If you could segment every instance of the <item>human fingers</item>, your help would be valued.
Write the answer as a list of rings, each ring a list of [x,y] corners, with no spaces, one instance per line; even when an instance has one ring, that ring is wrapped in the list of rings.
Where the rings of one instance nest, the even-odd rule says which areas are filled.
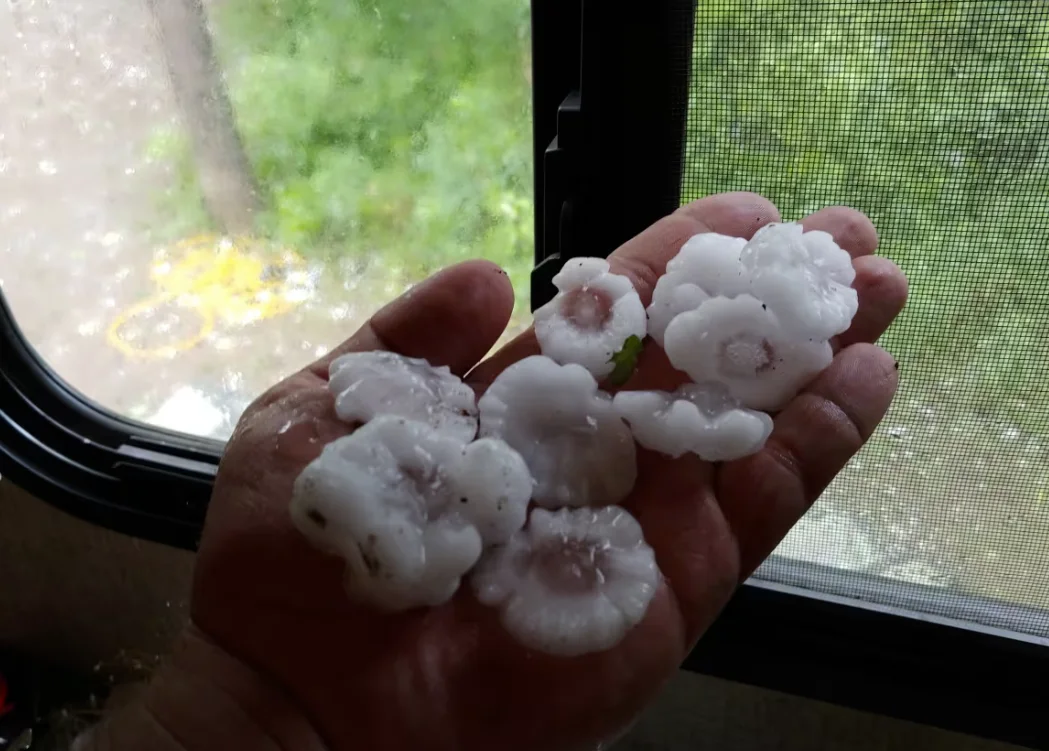
[[[805,231],[822,230],[832,235],[838,245],[852,255],[856,276],[853,286],[857,292],[859,303],[857,313],[849,329],[832,342],[836,349],[842,349],[859,342],[873,343],[881,336],[903,308],[907,297],[907,280],[901,270],[889,259],[875,256],[879,243],[878,234],[871,220],[861,212],[846,206],[830,206],[815,212],[801,221]]]
[[[738,553],[735,539],[715,496],[713,482],[715,466],[689,454],[675,460],[652,451],[638,449],[638,480],[633,492],[624,505],[638,520],[644,531],[645,539],[655,552],[659,568],[672,592],[684,625],[682,647],[687,650],[726,603],[739,582]]]
[[[898,385],[897,363],[886,351],[869,344],[855,344],[840,352],[829,367],[776,417],[774,430],[762,452],[724,465],[718,471],[715,483],[719,505],[739,545],[741,578],[749,575],[774,548],[870,436],[888,410]]]
[[[836,348],[843,349],[857,343],[874,343],[881,337],[903,309],[908,295],[908,283],[906,277],[897,265],[887,258],[867,255],[856,258],[853,263],[857,275],[853,284],[858,296],[858,310],[848,330],[836,338],[834,344]]]
[[[831,206],[813,213],[801,221],[806,231],[821,230],[833,235],[836,243],[852,256],[857,275],[853,284],[858,296],[858,309],[849,330],[831,341],[836,351],[859,342],[873,343],[881,336],[903,308],[907,297],[907,281],[901,270],[889,259],[872,255],[878,248],[878,237],[874,226],[863,213],[849,207]],[[687,377],[672,368],[663,350],[656,346],[647,346],[639,359],[635,376],[626,386],[630,389],[672,390],[687,381]]]
[[[412,357],[422,358],[437,366],[447,366],[458,375],[464,374],[488,352],[505,330],[512,312],[514,299],[512,286],[505,272],[495,264],[484,260],[471,260],[446,268],[413,287],[378,311],[358,332],[306,369],[326,381],[330,363],[340,355],[358,351],[388,350]]]
[[[613,273],[625,275],[630,279],[645,305],[649,304],[657,281],[665,272],[667,263],[674,258],[688,239],[697,234],[709,232],[749,239],[764,225],[781,220],[777,208],[768,200],[754,193],[736,192],[713,195],[685,204],[671,215],[621,246],[609,258]]]
[[[462,375],[489,351],[504,331],[513,309],[513,288],[505,272],[495,264],[482,260],[472,260],[448,267],[414,286],[379,310],[353,335],[324,356],[262,394],[244,413],[249,416],[292,393],[327,383],[330,363],[339,356],[351,352],[386,350],[425,359],[435,365],[448,365],[456,375]]]
[[[876,253],[879,243],[878,233],[871,220],[861,212],[848,206],[830,206],[819,210],[800,220],[804,231],[823,231],[832,235],[838,245],[847,251],[854,259]]]
[[[612,272],[629,277],[645,306],[650,302],[655,283],[664,272],[667,262],[675,256],[684,242],[697,233],[711,232],[749,238],[763,225],[779,220],[779,213],[771,202],[753,193],[740,192],[714,195],[688,203],[626,242],[608,257]],[[540,352],[533,328],[529,328],[475,369],[469,376],[471,382],[482,384],[488,383],[510,364]]]

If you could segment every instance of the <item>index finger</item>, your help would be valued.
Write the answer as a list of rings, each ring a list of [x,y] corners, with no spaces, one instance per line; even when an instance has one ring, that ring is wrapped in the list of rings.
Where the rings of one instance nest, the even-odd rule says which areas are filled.
[[[750,239],[761,226],[780,220],[779,212],[770,201],[754,193],[737,192],[714,195],[688,203],[626,242],[608,257],[612,273],[627,276],[645,305],[649,304],[657,280],[665,271],[667,262],[671,260],[690,237],[707,231]],[[469,381],[476,383],[487,383],[512,363],[540,352],[533,328],[529,328],[469,374]]]
[[[306,368],[326,380],[329,366],[334,359],[349,352],[388,350],[407,356],[425,359],[435,366],[447,366],[460,376],[476,364],[495,343],[509,322],[513,307],[513,289],[505,271],[491,261],[471,260],[446,268],[414,286],[381,309],[353,336]]]
[[[424,359],[436,366],[447,366],[457,375],[463,375],[493,347],[509,321],[513,306],[513,290],[505,271],[490,261],[472,260],[449,267],[419,283],[375,313],[357,332],[324,356],[265,392],[244,412],[247,418],[287,397],[326,385],[332,361],[346,353],[386,350],[410,357]],[[239,430],[234,435],[239,438],[243,431]]]

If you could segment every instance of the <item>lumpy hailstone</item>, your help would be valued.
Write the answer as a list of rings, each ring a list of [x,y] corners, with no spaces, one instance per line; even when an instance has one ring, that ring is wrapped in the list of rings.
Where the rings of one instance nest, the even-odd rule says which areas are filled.
[[[342,556],[347,561],[346,588],[352,596],[383,609],[395,611],[444,603],[457,591],[462,576],[476,563],[485,544],[503,542],[524,524],[532,483],[523,459],[501,441],[487,440],[467,445],[420,422],[387,415],[378,417],[351,434],[326,445],[319,457],[309,464],[295,481],[291,506],[292,522],[317,548]]]
[[[526,528],[515,534],[507,545],[489,550],[470,578],[480,603],[500,608],[503,626],[520,642],[539,651],[562,656],[574,656],[608,649],[616,645],[643,618],[660,582],[660,574],[652,549],[645,543],[640,525],[628,512],[616,506],[593,509],[533,510]]]
[[[704,386],[685,384],[672,393],[657,391],[621,391],[614,397],[614,406],[619,414],[630,426],[637,442],[646,448],[677,458],[690,452],[707,461],[730,461],[755,453],[763,447],[773,428],[773,422],[770,416],[762,412],[746,409],[721,386],[714,384]]]
[[[843,332],[848,328],[858,308],[857,292],[850,287],[856,276],[850,255],[837,245],[830,234],[822,231],[804,232],[802,226],[796,223],[774,223],[761,228],[741,251],[741,262],[750,277],[752,294],[766,304],[777,316],[784,329],[804,338],[826,339]]]
[[[372,351],[346,354],[335,359],[329,367],[329,389],[335,400],[335,410],[339,418],[350,423],[366,423],[378,415],[391,414],[426,423],[436,430],[466,442],[473,439],[477,431],[477,410],[475,393],[446,367],[434,367],[425,360],[406,357],[392,352]]]
[[[776,314],[764,303],[748,294],[733,298],[713,297],[694,310],[677,315],[668,326],[664,338],[664,348],[672,365],[688,374],[695,383],[702,385],[712,382],[723,384],[742,405],[751,409],[774,411],[782,408],[808,382],[831,363],[833,355],[829,342],[800,337],[783,329]]]
[[[749,291],[749,274],[740,261],[741,252],[746,243],[744,239],[713,233],[704,233],[690,238],[682,247],[676,256],[667,263],[666,273],[658,279],[648,311],[648,334],[662,346],[664,333],[669,322],[681,313],[694,309],[711,297],[723,296],[730,297]]]
[[[452,462],[446,469],[448,482],[453,489],[452,510],[468,520],[478,531],[485,546],[504,543],[525,524],[528,502],[533,492],[534,482],[527,466],[520,454],[498,439],[482,438],[463,448],[461,459]]]
[[[631,335],[643,339],[646,333],[646,313],[638,295],[627,277],[610,273],[610,264],[602,258],[577,258],[568,260],[552,281],[559,291],[552,300],[534,312],[534,328],[542,353],[558,363],[575,363],[583,366],[598,379],[610,374],[614,368],[611,358]]]
[[[585,368],[575,364],[560,365],[547,357],[536,354],[510,366],[497,377],[479,401],[480,435],[500,438],[524,457],[535,483],[533,498],[539,505],[550,507],[616,504],[630,493],[636,480],[636,448],[628,426],[619,419],[608,394],[598,389],[596,380]]]

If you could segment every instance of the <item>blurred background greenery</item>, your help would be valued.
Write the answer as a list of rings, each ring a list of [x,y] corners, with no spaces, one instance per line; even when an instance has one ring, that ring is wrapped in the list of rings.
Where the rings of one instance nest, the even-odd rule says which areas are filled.
[[[414,281],[438,268],[469,258],[485,256],[509,270],[520,300],[526,300],[533,245],[529,0],[480,0],[422,3],[411,0],[226,0],[210,7],[212,30],[234,109],[236,125],[263,197],[259,231],[310,258],[327,260],[348,255],[364,263],[380,257],[387,272]],[[179,178],[162,202],[171,235],[189,235],[209,226],[184,132],[175,128],[156,135],[152,157],[175,164]]]

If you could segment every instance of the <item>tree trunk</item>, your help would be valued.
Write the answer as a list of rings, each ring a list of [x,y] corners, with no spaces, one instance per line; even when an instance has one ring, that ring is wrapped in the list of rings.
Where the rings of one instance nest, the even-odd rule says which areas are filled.
[[[149,0],[177,102],[191,144],[198,180],[208,212],[225,234],[249,233],[260,204],[252,172],[236,127],[232,107],[215,54],[202,0]]]

